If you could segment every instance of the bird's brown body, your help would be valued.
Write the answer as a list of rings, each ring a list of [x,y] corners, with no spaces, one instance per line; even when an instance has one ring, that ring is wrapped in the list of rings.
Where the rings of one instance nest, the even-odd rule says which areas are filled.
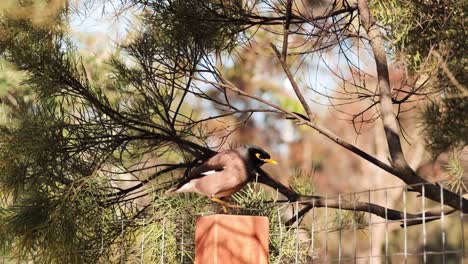
[[[219,199],[228,197],[237,192],[244,187],[262,164],[267,163],[277,164],[274,160],[271,160],[269,154],[257,147],[253,146],[248,146],[235,149],[223,151],[212,157],[190,172],[187,179],[181,182],[178,186],[167,191],[166,194],[171,195],[179,193],[192,192],[198,193],[206,196],[210,198],[214,201],[222,204],[225,211],[228,204]]]
[[[228,150],[219,153],[208,160],[195,169],[190,172],[189,177],[194,179],[190,181],[190,185],[186,188],[180,188],[178,192],[196,192],[207,196],[211,198],[215,197],[220,198],[227,197],[240,190],[247,184],[249,177],[247,169],[247,165],[244,160],[240,157],[239,153],[233,150]],[[215,171],[218,170],[222,170],[205,176],[199,177],[202,173],[209,171]],[[222,167],[218,164],[227,164]]]
[[[244,187],[247,183],[249,179],[249,174],[246,163],[237,151],[233,150],[227,150],[217,154],[190,172],[188,177],[189,181],[180,185],[176,188],[171,189],[168,193],[172,193],[195,192],[213,198],[220,198],[227,197],[235,193]],[[210,171],[214,173],[206,175],[202,174]]]

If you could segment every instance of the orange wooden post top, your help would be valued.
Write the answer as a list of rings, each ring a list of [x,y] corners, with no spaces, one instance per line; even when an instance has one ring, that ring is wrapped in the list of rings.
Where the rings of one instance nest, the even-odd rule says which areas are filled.
[[[203,216],[197,219],[195,230],[195,264],[264,264],[268,263],[269,235],[269,226],[267,217],[255,216],[231,215],[218,215]]]

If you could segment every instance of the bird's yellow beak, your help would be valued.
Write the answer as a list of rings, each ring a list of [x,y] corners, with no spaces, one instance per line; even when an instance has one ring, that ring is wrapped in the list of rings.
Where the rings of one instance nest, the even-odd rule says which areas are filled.
[[[278,164],[275,160],[271,159],[264,159],[261,161],[265,161],[263,162],[268,163],[276,165]]]
[[[263,159],[261,158],[259,153],[258,154],[257,152],[255,156],[262,161],[266,163],[274,164],[274,165],[278,164],[275,160],[271,159]]]

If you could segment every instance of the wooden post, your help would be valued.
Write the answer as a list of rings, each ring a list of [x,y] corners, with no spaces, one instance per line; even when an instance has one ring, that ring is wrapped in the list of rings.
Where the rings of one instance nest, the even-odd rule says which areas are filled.
[[[267,217],[255,216],[229,215],[217,215],[204,216],[197,219],[195,230],[195,264],[268,264],[269,234],[269,226]]]

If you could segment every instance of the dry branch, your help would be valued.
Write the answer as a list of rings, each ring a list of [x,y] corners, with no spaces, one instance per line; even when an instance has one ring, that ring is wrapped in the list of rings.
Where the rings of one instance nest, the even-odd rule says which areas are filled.
[[[459,195],[450,191],[444,189],[443,194],[444,198],[441,197],[440,189],[437,185],[431,184],[417,175],[415,171],[410,167],[405,158],[401,145],[398,122],[393,110],[389,72],[383,38],[381,30],[376,24],[371,14],[366,0],[358,0],[359,17],[361,24],[367,33],[370,45],[372,49],[377,70],[378,88],[380,95],[380,106],[381,118],[383,123],[389,151],[392,161],[392,166],[396,171],[395,175],[409,185],[415,185],[414,189],[420,193],[422,193],[421,187],[423,183],[426,189],[425,194],[426,197],[437,202],[446,204],[465,213],[468,213],[468,200],[463,198],[461,203]]]
[[[281,112],[287,116],[294,119],[300,124],[307,125],[346,149],[354,153],[375,165],[399,178],[409,185],[414,185],[413,189],[422,194],[421,187],[423,183],[426,189],[425,193],[425,197],[440,203],[442,202],[440,186],[431,183],[419,177],[409,166],[404,158],[401,148],[398,131],[386,129],[386,132],[390,137],[389,141],[393,144],[400,144],[397,146],[393,146],[393,151],[400,152],[401,154],[391,156],[393,160],[398,157],[400,163],[404,162],[405,166],[401,168],[394,163],[390,166],[364,151],[352,144],[344,140],[325,127],[319,124],[314,120],[310,120],[299,114],[290,111],[260,97],[252,95],[244,91],[239,89],[233,84],[221,76],[217,76],[221,79],[222,83],[212,82],[194,76],[193,79],[217,86],[223,87],[235,92],[239,95],[261,102]],[[443,203],[448,205],[455,209],[468,213],[468,200],[461,198],[462,202],[460,204],[460,196],[457,194],[442,188],[444,198]],[[396,118],[392,111],[388,113],[395,123]],[[387,115],[386,119],[389,124],[391,120]],[[390,108],[392,106],[390,97]]]
[[[401,211],[389,208],[372,203],[353,201],[331,199],[321,196],[316,196],[302,195],[287,187],[272,178],[268,173],[263,170],[259,171],[260,176],[257,181],[275,189],[286,197],[289,202],[298,202],[302,205],[305,205],[298,213],[290,218],[285,224],[286,226],[290,226],[294,224],[296,220],[300,219],[313,208],[324,208],[324,207],[357,212],[366,212],[389,220],[402,222],[406,221],[406,226],[422,224],[424,219],[425,223],[439,219],[443,215],[447,215],[456,211],[453,209],[446,212],[438,211],[428,211],[417,214],[409,213],[405,213]]]
[[[309,118],[309,120],[313,120],[313,112],[312,112],[299,87],[295,81],[292,74],[287,65],[285,59],[282,59],[281,55],[278,49],[272,44],[270,44],[272,48],[277,56],[285,73],[290,81],[294,91],[299,100],[307,114]]]

